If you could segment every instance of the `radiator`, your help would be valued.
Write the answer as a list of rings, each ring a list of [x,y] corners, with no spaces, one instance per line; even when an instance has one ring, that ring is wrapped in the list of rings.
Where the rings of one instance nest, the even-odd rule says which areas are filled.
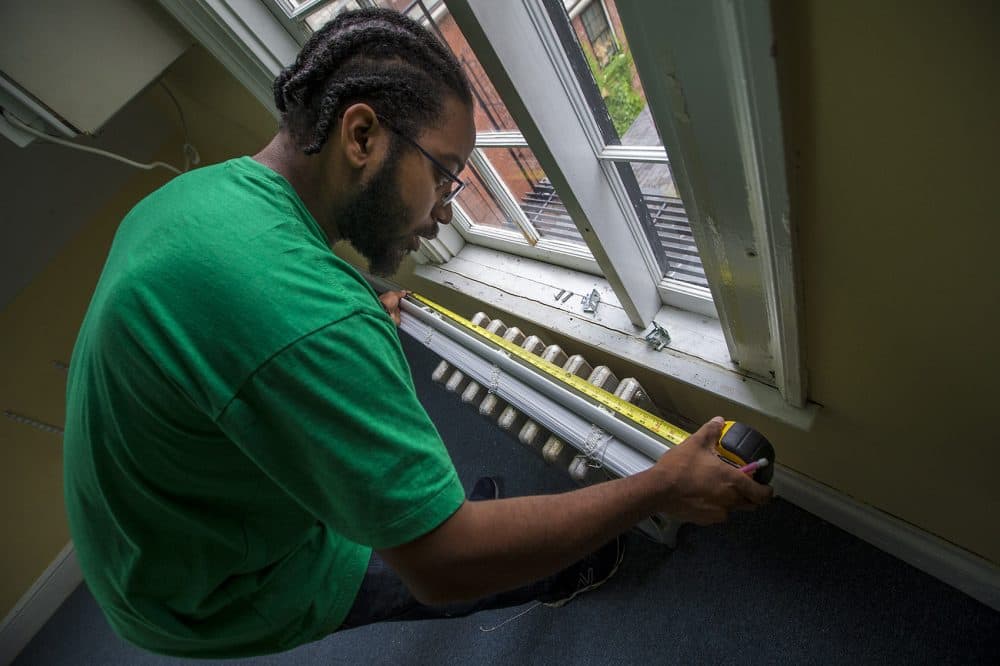
[[[551,424],[569,416],[557,414],[558,410],[545,406],[538,400],[521,400],[519,409],[502,397],[497,389],[502,375],[494,364],[487,379],[483,369],[479,370],[480,382],[471,376],[469,364],[453,354],[451,359],[442,359],[432,373],[432,379],[457,396],[461,403],[475,409],[483,416],[496,422],[498,427],[514,436],[523,445],[533,450],[547,463],[564,471],[579,485],[588,485],[643,470],[653,464],[653,459],[635,452],[619,442],[598,426],[592,424],[569,442],[538,422],[542,419]],[[501,320],[480,312],[471,317],[471,322],[611,393],[626,401],[660,417],[664,416],[637,380],[631,377],[620,379],[605,365],[594,366],[580,354],[570,355],[557,345],[548,345],[536,335],[527,335],[516,327],[509,327]],[[674,545],[678,524],[666,516],[656,515],[636,526],[657,542]],[[444,354],[431,343],[433,333],[426,333],[423,342],[439,353]],[[614,444],[614,460],[609,458]]]

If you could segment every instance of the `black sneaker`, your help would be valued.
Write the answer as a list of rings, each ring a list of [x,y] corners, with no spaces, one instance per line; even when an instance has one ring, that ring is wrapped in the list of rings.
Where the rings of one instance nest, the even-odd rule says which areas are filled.
[[[556,585],[557,590],[547,595],[555,599],[542,599],[544,605],[551,607],[562,607],[579,595],[598,588],[615,575],[624,557],[624,540],[619,536],[596,551],[588,555],[574,565],[557,575],[561,580]]]
[[[500,498],[500,488],[498,479],[489,476],[479,478],[476,482],[468,498],[471,501],[493,500]]]

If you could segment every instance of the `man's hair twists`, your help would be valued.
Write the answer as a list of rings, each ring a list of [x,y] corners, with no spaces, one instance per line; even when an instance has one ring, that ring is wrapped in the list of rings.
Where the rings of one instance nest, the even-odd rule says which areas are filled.
[[[314,154],[320,151],[344,109],[353,103],[366,102],[395,128],[411,138],[438,119],[445,98],[451,94],[471,106],[472,96],[467,78],[452,53],[433,35],[414,21],[396,11],[380,8],[367,8],[338,15],[310,38],[292,65],[281,72],[274,82],[275,103],[282,116],[282,122],[306,154]]]

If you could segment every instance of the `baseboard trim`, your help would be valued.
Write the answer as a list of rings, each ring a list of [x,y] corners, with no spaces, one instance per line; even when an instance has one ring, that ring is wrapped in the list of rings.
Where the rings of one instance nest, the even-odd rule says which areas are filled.
[[[83,580],[82,573],[76,557],[72,542],[69,542],[7,615],[0,625],[0,664],[7,665],[11,663]]]
[[[995,610],[1000,610],[1000,567],[953,544],[871,506],[859,502],[817,481],[780,465],[772,482],[776,494],[807,511],[963,592]]]

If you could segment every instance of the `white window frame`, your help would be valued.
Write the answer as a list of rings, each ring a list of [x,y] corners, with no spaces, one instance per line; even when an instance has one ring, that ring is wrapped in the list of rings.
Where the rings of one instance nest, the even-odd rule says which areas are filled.
[[[613,166],[594,158],[605,148],[602,133],[588,106],[557,34],[548,19],[546,9],[536,1],[520,1],[503,3],[447,0],[446,4],[539,161],[604,274],[618,296],[633,325],[645,328],[663,303],[657,288],[660,270],[632,204]]]
[[[687,211],[731,354],[744,370],[765,378],[770,375],[787,403],[803,408],[807,395],[801,336],[799,287],[795,270],[775,65],[771,51],[773,42],[769,0],[714,0],[706,2],[618,0],[617,6],[659,133],[672,160],[672,170]]]
[[[454,209],[453,223],[468,242],[596,275],[602,275],[600,266],[586,246],[576,243],[545,237],[538,232],[527,218],[521,206],[483,151],[488,148],[505,148],[528,147],[528,143],[518,131],[477,133],[476,148],[470,159],[482,177],[485,185],[498,201],[501,208],[519,229],[520,233],[477,224],[467,215],[459,201]]]
[[[745,371],[774,383],[790,405],[804,406],[806,398],[797,295],[774,64],[769,54],[772,41],[768,0],[713,0],[705,2],[618,0],[617,7],[652,112],[688,213],[732,359]],[[447,0],[450,10],[552,181],[556,184],[573,216],[634,324],[648,325],[649,290],[698,294],[673,281],[661,280],[635,216],[620,205],[622,215],[607,217],[607,206],[587,206],[586,194],[597,192],[599,198],[627,203],[618,177],[608,168],[604,179],[593,177],[604,147],[559,46],[541,0],[496,3],[489,0]],[[613,237],[623,219],[630,232],[625,239]]]
[[[776,386],[787,403],[800,408],[806,403],[795,278],[774,65],[770,57],[771,35],[768,0],[709,0],[705,2],[618,0],[617,6],[653,114],[698,243],[730,355],[744,371]],[[625,317],[639,330],[661,313],[665,294],[698,301],[697,291],[663,280],[650,244],[611,161],[620,149],[606,147],[541,0],[449,0],[445,2],[559,194],[596,260]],[[283,64],[293,61],[300,45],[261,0],[159,0],[163,5],[274,113],[270,85]],[[425,260],[442,263],[460,253],[465,239],[448,227],[427,248]],[[494,245],[506,246],[508,238],[490,233]]]

